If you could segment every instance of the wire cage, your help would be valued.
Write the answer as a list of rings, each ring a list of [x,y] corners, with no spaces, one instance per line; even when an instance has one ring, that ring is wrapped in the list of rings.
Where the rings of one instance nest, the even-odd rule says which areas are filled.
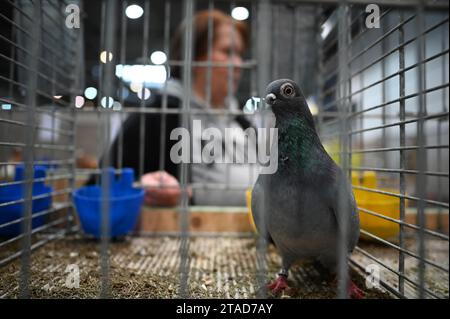
[[[360,216],[361,238],[348,262],[344,255],[337,276],[357,276],[361,285],[376,288],[377,293],[365,292],[373,298],[449,298],[448,176],[449,17],[447,1],[393,0],[363,1],[304,1],[298,0],[262,1],[106,1],[6,0],[0,8],[0,133],[0,297],[31,297],[216,297],[239,298],[266,297],[261,288],[281,264],[275,248],[254,234],[246,215],[245,194],[258,177],[257,165],[247,165],[243,171],[234,164],[224,164],[221,178],[201,177],[208,164],[182,163],[176,166],[181,193],[178,204],[170,208],[141,207],[138,225],[124,241],[111,237],[109,209],[117,202],[99,201],[97,215],[101,222],[95,240],[83,232],[75,205],[77,190],[90,180],[99,184],[102,197],[116,196],[114,174],[126,173],[126,158],[132,143],[139,153],[132,154],[136,178],[144,175],[150,157],[159,171],[168,170],[171,137],[164,133],[174,115],[178,116],[180,126],[191,129],[192,120],[214,118],[225,127],[242,116],[265,128],[274,124],[270,113],[250,112],[243,107],[247,99],[263,97],[267,84],[277,78],[291,78],[299,84],[307,100],[323,145],[351,180]],[[249,33],[248,47],[240,63],[212,62],[214,25],[209,17],[205,61],[195,60],[196,37],[193,19],[198,10],[231,12],[241,7],[247,8]],[[301,290],[292,297],[347,297],[346,285],[333,289],[324,283],[313,266],[302,264],[292,270],[292,281]],[[226,67],[227,107],[214,108],[212,98],[212,69]],[[205,107],[193,108],[193,69],[206,68]],[[180,107],[171,109],[169,79],[175,68],[180,69]],[[185,21],[179,57],[172,57],[174,33],[181,21]],[[130,4],[138,4],[144,13],[132,20],[127,13]],[[122,128],[133,119],[136,140],[130,141]],[[239,18],[232,18],[231,50],[235,50],[235,34]],[[158,62],[149,57],[153,50],[163,51],[168,58]],[[238,91],[232,91],[235,69],[240,71],[241,81]],[[149,105],[158,91],[160,107]],[[151,144],[147,140],[156,133],[160,140]],[[73,284],[75,268],[81,282]],[[146,187],[138,178],[133,185]]]

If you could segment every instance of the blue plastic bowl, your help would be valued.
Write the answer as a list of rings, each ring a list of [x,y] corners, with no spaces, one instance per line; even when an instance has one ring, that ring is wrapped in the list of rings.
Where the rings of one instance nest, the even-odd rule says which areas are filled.
[[[18,236],[22,231],[22,222],[17,220],[23,216],[23,203],[11,204],[13,205],[0,206],[0,236],[7,237]],[[19,200],[24,198],[23,191],[23,183],[4,186],[0,186],[0,204]],[[49,209],[52,203],[52,199],[51,195],[32,200],[32,215]],[[44,185],[44,181],[38,181],[33,183],[32,196],[36,197],[40,195],[49,194],[52,192],[52,187]],[[46,177],[46,167],[36,165],[34,168],[34,179]],[[22,164],[15,167],[15,177],[14,181],[20,181],[24,180],[24,168]],[[45,216],[32,216],[32,228],[34,229],[43,225],[45,220]],[[7,226],[1,226],[14,221],[17,221]]]
[[[110,168],[106,170],[109,177],[109,214],[110,226],[109,230],[110,236],[115,237],[125,235],[131,231],[136,225],[143,201],[144,197],[144,190],[140,188],[133,188],[132,184],[134,180],[134,171],[130,168],[124,168],[118,180],[115,177],[114,169]],[[101,199],[102,189],[101,185],[94,185],[92,186],[84,186],[75,191],[73,196],[76,209],[83,229],[85,233],[90,234],[98,238],[101,236],[101,229],[102,203]]]

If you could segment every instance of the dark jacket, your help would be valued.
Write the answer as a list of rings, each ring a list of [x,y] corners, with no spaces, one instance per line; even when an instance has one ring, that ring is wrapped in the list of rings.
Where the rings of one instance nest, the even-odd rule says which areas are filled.
[[[127,118],[108,151],[109,161],[109,165],[115,168],[119,168],[119,149],[120,135],[122,134],[122,167],[134,168],[135,178],[139,179],[142,174],[159,170],[163,170],[176,177],[179,181],[180,173],[180,164],[173,163],[170,158],[170,151],[173,145],[179,141],[170,139],[170,134],[172,130],[180,126],[180,114],[143,113],[129,113]],[[161,108],[163,96],[160,94],[154,94],[146,107],[152,108]],[[167,96],[167,109],[175,109],[181,107],[181,100],[174,96]],[[140,173],[141,135],[141,120],[144,119],[144,141],[142,144],[144,151],[143,171]],[[235,119],[244,130],[252,124],[243,116],[236,116]],[[165,128],[164,133],[165,142],[161,146],[161,128],[165,120]],[[160,153],[164,151],[164,160],[162,168],[160,165]],[[96,180],[92,175],[87,184],[93,184]],[[190,179],[190,170],[188,170],[188,183]]]

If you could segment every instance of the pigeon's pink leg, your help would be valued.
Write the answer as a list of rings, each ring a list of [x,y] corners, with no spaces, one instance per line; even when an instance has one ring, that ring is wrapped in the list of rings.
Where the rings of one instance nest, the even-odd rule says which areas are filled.
[[[355,299],[363,299],[365,295],[364,291],[357,286],[352,280],[350,280],[350,284],[349,291],[350,298]]]
[[[349,278],[348,284],[349,282],[348,289],[348,293],[350,298],[353,299],[363,299],[365,296],[365,292],[361,289],[350,279]],[[334,281],[337,285],[338,280],[337,277],[335,277]]]
[[[278,275],[278,277],[271,283],[267,286],[268,290],[269,288],[272,294],[276,295],[280,293],[285,289],[289,287],[287,281],[287,276],[283,275]]]

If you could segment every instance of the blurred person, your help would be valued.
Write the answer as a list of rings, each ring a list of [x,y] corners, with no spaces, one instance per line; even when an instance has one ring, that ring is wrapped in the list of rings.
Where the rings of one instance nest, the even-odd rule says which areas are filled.
[[[132,113],[126,120],[122,129],[123,139],[123,151],[122,166],[134,168],[136,174],[139,174],[141,145],[145,145],[143,174],[140,178],[142,184],[146,189],[146,203],[151,205],[168,206],[177,205],[181,196],[179,164],[175,164],[170,157],[170,150],[179,141],[169,139],[172,130],[181,126],[181,114]],[[241,21],[233,21],[231,16],[217,10],[209,11],[204,9],[193,16],[193,62],[208,61],[208,21],[211,17],[213,28],[211,55],[211,63],[221,63],[221,66],[211,66],[210,97],[210,108],[237,110],[239,105],[234,97],[241,77],[241,66],[245,50],[248,45],[249,38],[247,25]],[[235,164],[203,163],[199,162],[188,165],[188,182],[202,185],[206,183],[226,185],[252,185],[257,176],[256,169],[246,164]],[[252,125],[244,116],[224,116],[203,112],[203,114],[191,114],[189,122],[190,127],[195,119],[201,120],[202,129],[211,127],[219,129],[225,138],[224,128],[237,128],[236,143],[241,145],[236,147],[236,153],[246,150],[244,131]],[[177,65],[171,67],[171,75],[163,89],[153,92],[146,107],[161,108],[163,103],[165,89],[167,93],[167,109],[181,108],[186,97],[181,79],[183,68]],[[220,189],[214,190],[204,187],[194,190],[191,200],[195,205],[216,205],[241,206],[245,205],[245,190],[241,189]],[[190,110],[207,110],[208,67],[192,66],[192,89],[190,103]],[[182,43],[186,25],[182,22],[172,40],[171,61],[183,61]],[[109,153],[114,166],[118,167],[118,160],[119,134],[115,140]],[[202,140],[201,136],[191,136],[190,150],[193,158],[192,149],[196,146],[201,148],[207,141]],[[145,133],[144,140],[140,141],[140,120],[145,115]],[[226,64],[232,63],[232,87],[228,88],[229,84],[230,68]],[[165,129],[161,136],[161,124],[165,117]],[[165,171],[159,171],[162,163]],[[225,156],[226,146],[222,144]],[[249,173],[250,169],[254,169],[253,175]],[[247,143],[257,143],[253,139]],[[160,163],[161,154],[164,160]],[[191,134],[196,134],[190,129]]]

